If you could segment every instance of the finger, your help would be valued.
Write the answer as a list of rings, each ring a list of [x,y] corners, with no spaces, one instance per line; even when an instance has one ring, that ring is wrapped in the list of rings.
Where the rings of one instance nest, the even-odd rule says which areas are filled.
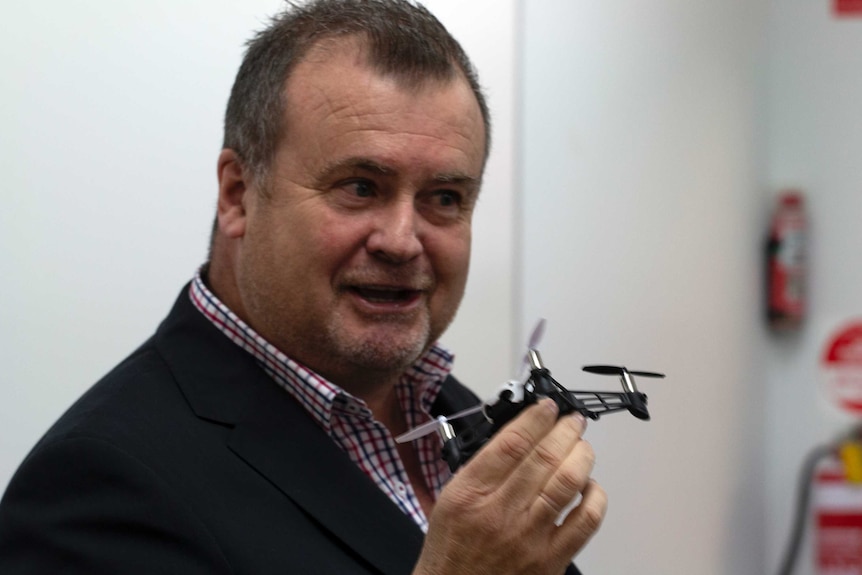
[[[502,488],[507,501],[515,503],[519,500],[525,502],[528,508],[542,496],[542,492],[548,483],[560,470],[579,441],[585,425],[584,417],[578,414],[560,418],[551,431],[534,447],[532,451],[520,464]],[[558,508],[569,502],[574,494],[570,495]],[[582,488],[586,478],[578,486]]]
[[[553,550],[562,556],[568,558],[573,558],[595,533],[599,528],[605,516],[607,509],[607,495],[600,485],[591,479],[583,491],[581,502],[569,514],[558,528],[554,530],[549,542]]]
[[[583,440],[578,440],[565,458],[541,488],[531,508],[531,512],[538,524],[546,524],[558,520],[566,508],[571,506],[572,502],[578,498],[588,485],[595,462],[595,456],[591,445]]]
[[[502,428],[471,460],[457,475],[462,481],[475,482],[490,489],[495,489],[510,476],[520,463],[530,455],[535,447],[553,428],[558,416],[558,408],[552,399],[544,399],[529,407]]]

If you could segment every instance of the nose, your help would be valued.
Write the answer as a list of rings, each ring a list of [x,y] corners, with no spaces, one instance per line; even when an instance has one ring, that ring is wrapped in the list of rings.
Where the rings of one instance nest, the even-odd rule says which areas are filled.
[[[415,208],[412,199],[405,198],[392,201],[381,207],[375,217],[373,229],[367,240],[366,244],[368,251],[377,257],[393,263],[405,263],[415,258],[423,252],[423,246],[419,233],[420,217]]]

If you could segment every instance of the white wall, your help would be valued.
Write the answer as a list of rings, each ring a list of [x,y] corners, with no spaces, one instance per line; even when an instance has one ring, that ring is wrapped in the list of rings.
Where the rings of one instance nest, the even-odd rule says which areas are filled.
[[[35,441],[73,400],[152,333],[183,285],[203,261],[216,198],[215,161],[220,148],[223,111],[247,38],[284,4],[279,0],[157,0],[138,2],[44,0],[12,3],[4,9],[4,34],[0,35],[0,172],[3,176],[3,207],[0,211],[0,382],[0,492]],[[513,320],[514,90],[514,2],[435,0],[427,3],[462,42],[481,71],[495,118],[495,144],[475,225],[474,262],[463,310],[443,341],[460,353],[456,373],[487,393],[510,375]]]
[[[638,380],[649,399],[653,418],[648,424],[619,413],[591,424],[586,434],[597,452],[596,476],[610,494],[609,511],[604,526],[578,562],[587,573],[718,574],[763,573],[763,376],[759,358],[760,334],[759,288],[762,137],[758,114],[758,78],[763,66],[766,1],[749,0],[626,0],[611,2],[580,0],[531,0],[523,2],[525,17],[522,135],[523,330],[539,316],[549,320],[542,357],[560,382],[579,389],[620,389],[617,381],[581,373],[580,366],[591,363],[612,363],[667,372],[667,380]]]
[[[220,147],[223,110],[245,37],[279,1],[157,1],[144,3],[85,0],[73,3],[57,1],[13,3],[6,7],[4,33],[0,38],[3,96],[0,102],[0,157],[4,182],[0,227],[2,254],[2,320],[0,324],[0,362],[4,379],[0,391],[0,484],[4,485],[33,443],[75,398],[152,333],[184,283],[205,257],[207,238],[215,207],[215,159]]]
[[[770,16],[770,72],[768,78],[768,193],[789,185],[799,187],[807,194],[811,229],[809,321],[802,331],[792,337],[769,337],[764,359],[767,369],[766,501],[768,512],[767,547],[770,569],[774,571],[787,542],[795,499],[797,479],[803,458],[814,445],[832,440],[849,429],[851,420],[830,406],[822,394],[818,360],[829,334],[848,320],[862,318],[862,266],[858,265],[862,239],[862,106],[862,19],[835,19],[829,11],[830,2],[811,2],[807,0],[772,0]],[[808,532],[798,574],[812,573],[811,556],[812,534]]]

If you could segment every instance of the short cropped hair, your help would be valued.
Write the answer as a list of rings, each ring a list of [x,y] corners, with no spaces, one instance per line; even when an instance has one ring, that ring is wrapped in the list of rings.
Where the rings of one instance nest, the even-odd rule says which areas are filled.
[[[439,21],[424,7],[409,0],[313,0],[302,4],[290,3],[284,11],[272,18],[270,24],[249,40],[244,58],[235,80],[225,114],[223,147],[235,150],[245,169],[250,169],[253,177],[264,179],[285,128],[283,119],[286,106],[285,85],[292,71],[313,46],[327,39],[354,36],[359,37],[368,50],[369,65],[383,74],[393,76],[413,87],[429,80],[449,81],[457,77],[459,72],[466,78],[477,100],[485,126],[485,153],[487,158],[490,142],[490,118],[485,98],[479,85],[476,71],[463,49]]]

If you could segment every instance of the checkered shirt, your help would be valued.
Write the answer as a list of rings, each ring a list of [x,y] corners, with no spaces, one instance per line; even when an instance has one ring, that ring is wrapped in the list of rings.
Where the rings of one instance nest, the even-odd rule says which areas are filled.
[[[232,341],[251,354],[271,377],[300,403],[312,418],[367,476],[407,515],[426,533],[428,521],[419,503],[397,451],[395,442],[388,429],[375,419],[365,402],[291,359],[258,334],[220,301],[206,286],[199,270],[192,281],[189,294],[196,308]],[[452,367],[453,355],[435,344],[403,374],[395,390],[409,429],[431,420],[430,409]],[[451,474],[447,466],[440,456],[440,442],[436,434],[430,434],[414,442],[425,482],[435,499]]]

